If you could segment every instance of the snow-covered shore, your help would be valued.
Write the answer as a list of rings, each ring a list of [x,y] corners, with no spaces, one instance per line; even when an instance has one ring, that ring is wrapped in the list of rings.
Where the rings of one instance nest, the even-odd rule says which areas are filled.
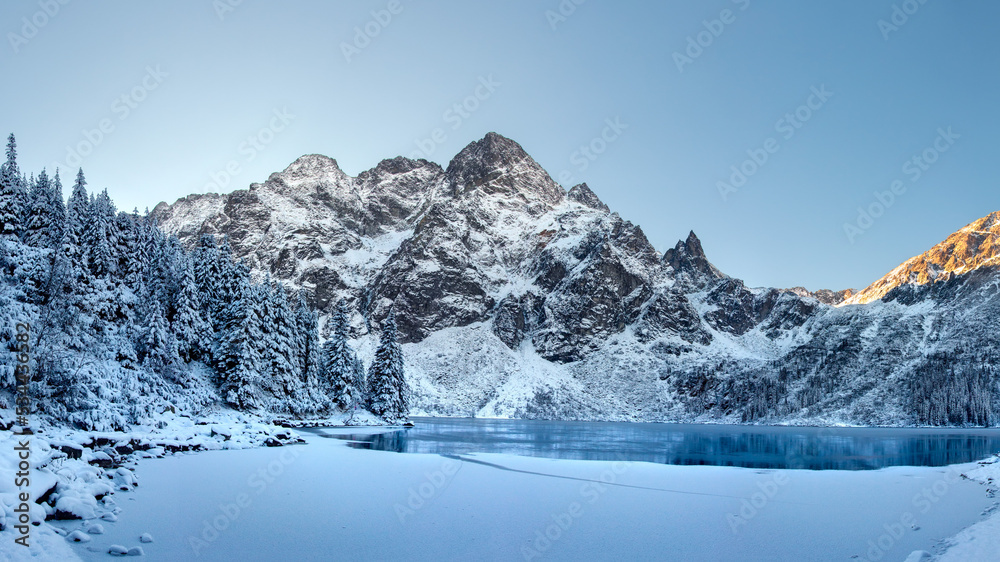
[[[106,560],[110,545],[142,546],[146,559],[159,560],[534,560],[660,559],[665,560],[902,560],[915,551],[934,551],[947,536],[959,543],[943,560],[976,560],[960,548],[983,544],[983,537],[996,537],[997,516],[981,523],[982,514],[997,501],[988,496],[988,485],[959,476],[963,472],[984,482],[1000,464],[986,466],[975,463],[938,468],[899,467],[873,471],[760,470],[705,466],[671,466],[647,463],[557,460],[488,454],[447,458],[435,455],[392,453],[351,448],[347,442],[303,432],[306,445],[183,454],[139,461],[137,473],[143,485],[114,496],[121,515],[116,522],[103,522],[103,531],[71,549],[82,560]],[[54,524],[67,534],[86,525],[77,520]],[[148,532],[155,541],[142,544],[138,537]],[[10,540],[5,536],[0,552],[9,552]]]
[[[34,435],[22,435],[13,427],[0,433],[0,560],[71,560],[76,558],[67,541],[87,543],[117,521],[121,505],[139,485],[135,470],[141,459],[156,459],[189,452],[285,446],[302,442],[288,423],[273,423],[259,417],[224,409],[195,418],[169,413],[160,414],[150,426],[135,426],[128,433],[83,431],[52,425],[44,421]],[[366,411],[355,416],[339,415],[300,422],[300,425],[334,426],[347,425],[373,425],[382,423]],[[13,418],[10,410],[0,410],[0,426],[8,428]],[[19,538],[29,544],[28,548],[14,542]],[[30,520],[30,527],[21,524]]]
[[[988,518],[964,530],[946,541],[949,548],[943,555],[938,558],[937,562],[961,562],[973,560],[1000,560],[1000,509],[994,508]],[[979,463],[973,468],[964,473],[969,478],[982,484],[988,488],[990,497],[996,498],[997,490],[1000,486],[1000,454],[990,459]]]

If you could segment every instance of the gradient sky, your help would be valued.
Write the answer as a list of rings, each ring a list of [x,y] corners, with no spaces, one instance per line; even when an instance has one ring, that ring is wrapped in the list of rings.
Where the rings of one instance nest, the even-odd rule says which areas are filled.
[[[228,192],[261,181],[305,153],[327,154],[352,176],[389,157],[414,154],[422,140],[429,159],[444,165],[467,144],[494,130],[517,141],[565,187],[584,181],[614,210],[640,226],[661,252],[694,230],[717,267],[756,286],[828,288],[864,287],[910,256],[921,253],[963,225],[1000,208],[996,177],[1000,48],[999,3],[898,0],[831,2],[732,0],[657,2],[562,1],[557,0],[345,2],[237,0],[114,2],[29,0],[0,2],[5,45],[0,48],[0,131],[16,133],[22,170],[77,164],[69,148],[94,146],[80,160],[92,188],[106,188],[121,209],[143,208],[205,190]],[[851,242],[843,224],[857,224],[859,208],[878,203],[874,191],[889,191],[897,179],[906,190]],[[723,199],[717,184],[766,146],[773,151],[739,190]],[[625,129],[582,169],[580,146],[592,144],[616,118]],[[949,148],[924,170],[906,162],[935,145],[940,128],[959,136],[937,144]],[[233,161],[239,170],[222,190],[209,185]],[[789,139],[785,114],[809,115]],[[392,7],[398,12],[382,26],[372,14]],[[678,57],[700,39],[704,45],[678,67]],[[367,26],[376,37],[355,43],[356,29]],[[810,89],[824,87],[834,95],[821,104]],[[475,109],[464,116],[448,109],[464,102]],[[344,43],[362,47],[345,57]],[[84,134],[103,125],[110,133]],[[65,184],[76,172],[62,169]],[[259,150],[245,140],[257,135]]]

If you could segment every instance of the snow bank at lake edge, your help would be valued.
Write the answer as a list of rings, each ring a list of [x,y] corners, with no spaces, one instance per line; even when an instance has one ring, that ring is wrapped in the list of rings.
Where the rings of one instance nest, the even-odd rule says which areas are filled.
[[[1000,558],[1000,510],[997,503],[983,515],[991,514],[988,518],[965,529],[956,535],[946,540],[947,550],[939,556],[931,559],[937,562],[995,561]],[[1000,487],[1000,453],[991,458],[980,462],[976,466],[962,474],[968,478],[986,485],[988,497],[995,498]],[[922,560],[917,552],[910,556],[917,562]]]
[[[280,425],[267,421],[274,416],[261,417],[228,410],[220,410],[193,417],[166,412],[160,415],[149,425],[137,426],[128,432],[91,432],[50,425],[43,420],[35,435],[22,436],[6,431],[0,434],[0,554],[8,560],[80,560],[66,541],[89,541],[89,534],[100,528],[99,521],[116,521],[120,508],[115,504],[114,494],[126,493],[139,484],[134,472],[138,458],[160,458],[172,454],[200,451],[279,446],[302,442],[287,422]],[[14,527],[18,522],[19,492],[29,492],[29,504],[31,523],[28,548],[14,542],[20,534]],[[377,425],[385,424],[366,412],[352,417],[342,415],[310,420],[304,423],[331,426],[354,424]],[[29,485],[20,490],[16,484],[19,460],[15,447],[26,440],[30,443]],[[72,532],[48,522],[54,520],[80,520],[80,528]],[[0,418],[13,419],[13,411],[0,411]]]

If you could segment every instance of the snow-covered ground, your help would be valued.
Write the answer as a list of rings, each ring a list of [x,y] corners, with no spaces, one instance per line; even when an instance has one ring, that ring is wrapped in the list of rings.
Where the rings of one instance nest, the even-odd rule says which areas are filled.
[[[105,526],[115,524],[122,509],[119,503],[132,499],[130,495],[139,485],[135,470],[140,459],[154,459],[190,451],[211,451],[254,448],[299,442],[299,438],[294,431],[251,416],[225,409],[205,413],[198,419],[172,413],[159,414],[148,426],[134,426],[130,432],[87,432],[51,425],[44,421],[34,435],[25,436],[14,430],[0,432],[0,560],[76,560],[67,540],[85,544],[104,533]],[[312,422],[326,425],[375,424],[381,423],[367,411],[354,416],[341,414]],[[14,541],[24,535],[17,526],[30,520],[27,549]],[[10,409],[0,410],[0,425],[9,427],[3,420],[12,418]],[[143,547],[136,545],[126,548],[123,552]]]
[[[959,562],[971,560],[1000,560],[1000,510],[994,509],[990,517],[964,530],[956,536],[947,541],[949,547],[945,554],[939,557],[938,562]],[[1000,487],[1000,454],[979,464],[974,468],[964,473],[971,479],[981,483],[991,490],[991,497],[995,497],[997,488]]]
[[[117,522],[101,521],[102,532],[71,548],[82,560],[107,560],[110,546],[141,547],[147,560],[564,560],[904,560],[915,551],[934,551],[943,538],[958,543],[944,560],[995,560],[998,531],[998,516],[979,522],[995,502],[982,482],[996,477],[1000,463],[987,466],[975,463],[939,468],[898,467],[874,471],[761,470],[706,466],[671,466],[648,463],[555,460],[492,454],[469,455],[458,458],[355,449],[343,441],[303,432],[307,445],[201,452],[141,460],[136,470],[141,486],[116,494]],[[55,522],[64,533],[89,528],[93,522]],[[0,553],[10,552],[12,536],[5,531]]]

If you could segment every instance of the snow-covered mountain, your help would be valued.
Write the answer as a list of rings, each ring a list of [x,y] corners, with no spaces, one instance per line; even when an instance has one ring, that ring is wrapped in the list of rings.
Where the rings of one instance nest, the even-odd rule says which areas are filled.
[[[397,157],[351,178],[326,156],[305,155],[266,181],[227,195],[193,195],[153,210],[162,228],[192,245],[204,233],[227,235],[235,253],[257,272],[306,289],[320,309],[328,314],[339,297],[354,306],[353,332],[364,355],[373,349],[374,329],[394,306],[418,414],[640,420],[802,421],[894,424],[911,423],[992,423],[1000,407],[994,364],[1000,306],[995,258],[997,213],[964,229],[889,281],[860,293],[751,288],[713,267],[694,233],[661,255],[637,226],[618,217],[584,183],[565,191],[514,141],[492,133],[462,150],[445,169],[431,162]],[[988,241],[973,242],[986,230],[994,233]]]
[[[908,260],[862,291],[851,296],[846,302],[852,304],[861,304],[880,299],[896,287],[907,284],[925,284],[943,280],[987,266],[1000,266],[1000,210],[975,221],[954,233],[925,253]]]

